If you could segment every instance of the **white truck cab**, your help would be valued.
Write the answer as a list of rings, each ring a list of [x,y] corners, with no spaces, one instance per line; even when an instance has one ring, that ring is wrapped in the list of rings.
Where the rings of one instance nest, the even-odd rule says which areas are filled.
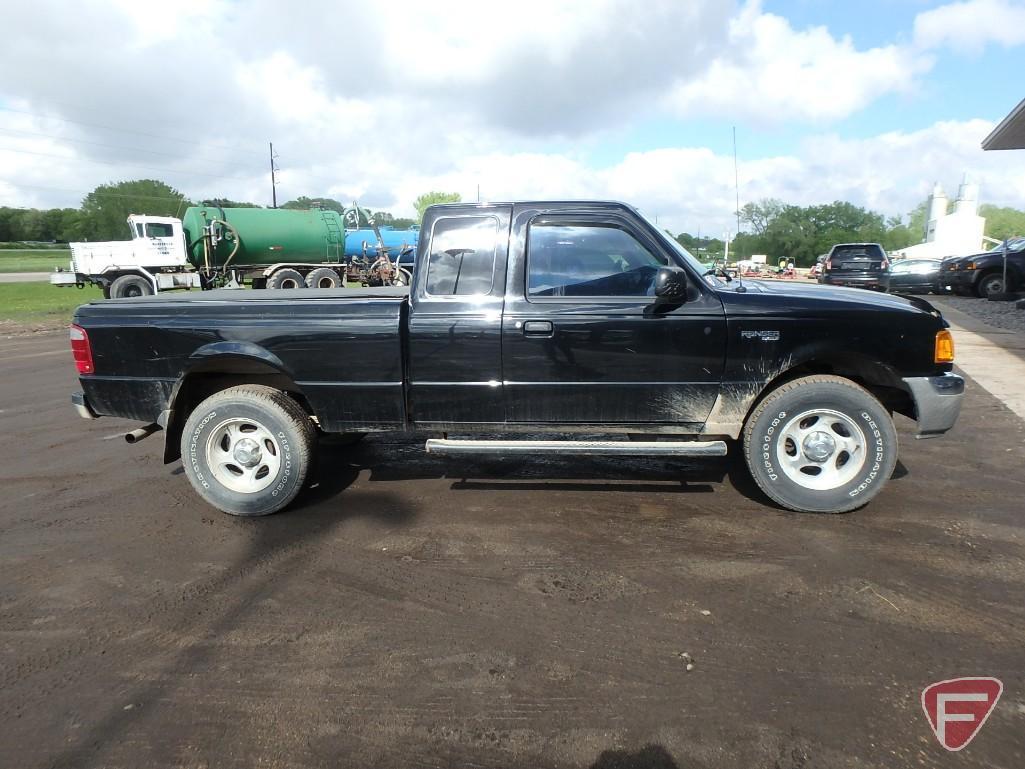
[[[51,275],[50,283],[59,286],[81,286],[90,283],[102,286],[105,297],[114,298],[148,295],[172,288],[201,288],[200,277],[187,260],[186,244],[181,220],[174,217],[131,215],[127,218],[132,240],[70,244],[72,259],[69,271],[60,270]]]

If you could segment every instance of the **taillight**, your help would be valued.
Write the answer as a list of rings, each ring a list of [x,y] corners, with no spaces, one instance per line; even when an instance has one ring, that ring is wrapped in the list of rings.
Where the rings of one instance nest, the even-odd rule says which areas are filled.
[[[831,259],[827,259],[824,263],[824,269],[828,270],[832,269]]]
[[[70,335],[71,347],[77,370],[81,374],[89,374],[94,373],[94,367],[91,348],[88,336],[84,329],[76,325],[72,324],[70,328]]]
[[[881,270],[885,270],[889,269],[890,264],[888,259],[884,257],[881,263]]]
[[[954,363],[954,341],[950,331],[946,329],[942,329],[936,333],[934,353],[934,363]]]

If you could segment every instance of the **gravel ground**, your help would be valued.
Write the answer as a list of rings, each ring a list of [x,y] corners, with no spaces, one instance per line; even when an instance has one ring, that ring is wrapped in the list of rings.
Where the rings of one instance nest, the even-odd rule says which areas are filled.
[[[938,300],[944,304],[992,326],[1012,331],[1025,332],[1025,310],[1016,309],[1016,302],[998,302],[969,297],[946,295]],[[925,297],[930,301],[935,297]]]
[[[910,421],[900,418],[901,459],[884,492],[864,509],[845,515],[795,515],[767,504],[734,459],[674,461],[645,458],[519,458],[449,460],[423,452],[423,436],[377,435],[352,448],[324,445],[313,488],[288,512],[262,519],[233,519],[200,503],[177,464],[162,465],[160,436],[130,448],[120,436],[137,423],[113,419],[81,420],[67,401],[77,383],[65,331],[0,340],[0,423],[6,448],[0,472],[0,764],[1,769],[307,769],[442,767],[561,769],[1022,769],[1025,765],[1025,516],[1025,431],[1021,422],[981,387],[970,385],[960,420],[946,438],[915,441]],[[918,698],[927,684],[963,675],[993,675],[1004,683],[1003,697],[973,743],[954,757],[932,735]]]

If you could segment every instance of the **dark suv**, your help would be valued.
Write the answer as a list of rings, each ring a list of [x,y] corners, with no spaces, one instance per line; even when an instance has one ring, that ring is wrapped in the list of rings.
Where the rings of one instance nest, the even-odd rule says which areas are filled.
[[[1007,269],[1007,286],[1004,282],[1004,263],[1005,249],[1002,244],[986,252],[944,261],[940,277],[940,283],[957,294],[983,297],[1016,291],[1025,285],[1025,238],[1010,238],[1006,243]]]
[[[818,278],[819,283],[871,289],[885,292],[889,289],[890,275],[889,260],[883,247],[877,243],[848,243],[834,245],[825,260]]]

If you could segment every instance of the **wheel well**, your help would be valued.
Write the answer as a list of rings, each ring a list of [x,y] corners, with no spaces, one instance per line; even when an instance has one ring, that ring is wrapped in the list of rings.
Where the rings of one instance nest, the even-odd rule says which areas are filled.
[[[169,464],[180,457],[180,437],[186,421],[191,413],[203,400],[216,393],[234,386],[246,384],[266,385],[285,392],[299,403],[308,414],[313,413],[307,398],[291,377],[269,364],[252,358],[232,356],[218,356],[199,363],[188,371],[177,385],[171,397],[165,433],[164,462]]]
[[[787,382],[809,375],[822,374],[844,377],[860,385],[870,392],[891,412],[897,412],[914,419],[915,415],[914,402],[897,372],[885,364],[860,355],[851,354],[814,358],[803,362],[783,372],[768,382],[750,406],[747,417],[768,393]]]

